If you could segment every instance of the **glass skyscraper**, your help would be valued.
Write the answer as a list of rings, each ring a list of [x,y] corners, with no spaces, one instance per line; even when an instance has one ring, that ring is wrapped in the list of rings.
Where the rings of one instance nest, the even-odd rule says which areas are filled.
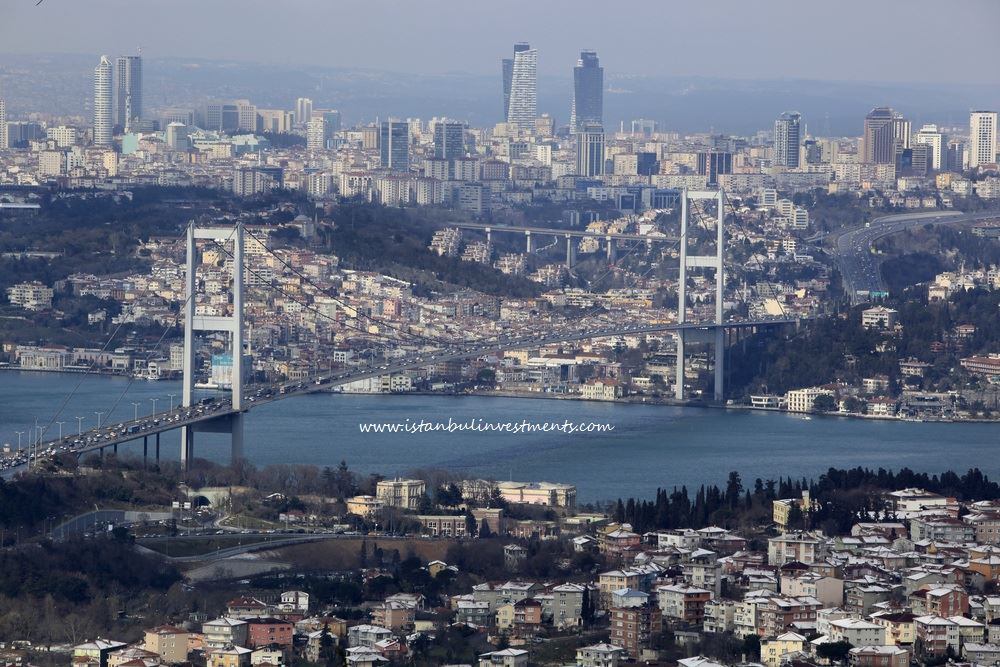
[[[115,125],[123,129],[131,129],[142,119],[143,108],[142,89],[142,66],[141,55],[133,56],[119,56],[116,61],[116,74]]]
[[[434,157],[438,159],[453,159],[465,157],[465,144],[464,140],[465,130],[465,124],[459,121],[447,120],[440,120],[434,124]]]
[[[537,50],[533,49],[526,43],[519,43],[514,45],[514,58],[503,61],[504,91],[506,109],[505,120],[524,130],[533,130],[537,111]]]
[[[570,131],[575,133],[579,129],[591,124],[603,124],[603,79],[604,69],[600,66],[598,57],[595,51],[582,51],[574,69],[574,91],[570,119]]]
[[[381,122],[380,133],[380,158],[382,167],[395,171],[409,171],[409,139],[410,135],[409,124],[404,121],[389,120]]]

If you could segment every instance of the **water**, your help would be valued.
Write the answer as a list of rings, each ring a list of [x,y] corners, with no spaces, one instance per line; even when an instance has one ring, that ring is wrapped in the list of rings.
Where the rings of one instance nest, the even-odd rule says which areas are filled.
[[[723,483],[730,470],[739,470],[745,483],[780,476],[815,477],[830,467],[908,468],[933,473],[978,467],[994,478],[1000,478],[1000,425],[985,424],[889,422],[816,417],[810,420],[784,414],[554,400],[477,397],[315,394],[298,396],[254,409],[246,417],[245,455],[255,464],[296,463],[332,466],[345,459],[356,472],[396,475],[421,467],[441,467],[476,476],[529,481],[556,481],[576,484],[581,501],[607,500],[623,496],[652,497],[658,487]],[[84,429],[96,424],[95,410],[108,410],[129,387],[111,418],[116,424],[132,419],[135,400],[141,413],[152,410],[151,398],[158,398],[158,410],[168,406],[168,393],[180,394],[179,383],[135,381],[119,378],[40,373],[2,372],[0,376],[0,441],[17,442],[15,431],[30,431],[36,418],[46,424],[77,382],[81,386],[60,417],[65,433],[76,432],[76,416],[84,416]],[[614,424],[612,433],[563,435],[559,433],[522,435],[491,433],[362,434],[358,423],[415,420],[444,421],[448,419],[539,422],[571,420]],[[228,437],[198,433],[195,455],[221,462],[229,460]],[[176,458],[179,448],[177,432],[164,434],[162,455]]]

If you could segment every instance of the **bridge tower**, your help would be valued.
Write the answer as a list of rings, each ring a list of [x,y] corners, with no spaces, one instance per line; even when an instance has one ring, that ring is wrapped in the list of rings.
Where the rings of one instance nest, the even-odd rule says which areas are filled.
[[[678,312],[678,324],[686,324],[686,289],[687,269],[692,268],[709,268],[715,270],[716,297],[715,302],[715,322],[707,328],[714,334],[715,368],[714,399],[720,402],[724,397],[724,374],[725,332],[723,316],[723,302],[725,281],[724,258],[725,235],[724,230],[725,211],[724,204],[724,191],[690,191],[685,188],[681,195],[681,221],[679,253]],[[718,210],[716,248],[716,254],[705,256],[691,256],[687,254],[689,222],[689,201],[716,199]],[[677,354],[675,388],[675,399],[684,400],[685,343],[689,339],[694,339],[701,331],[680,329],[677,332]]]
[[[196,331],[228,332],[230,336],[232,363],[232,413],[209,421],[181,428],[181,469],[187,470],[194,456],[194,430],[229,433],[231,437],[231,457],[234,464],[243,458],[243,417],[242,413],[244,328],[244,228],[242,222],[238,222],[235,228],[196,228],[193,222],[187,227],[186,270],[186,286],[182,406],[190,407],[193,403],[195,353],[194,336]],[[224,244],[231,238],[233,242],[232,314],[225,316],[212,316],[196,315],[196,301],[198,254],[196,240],[209,239]]]

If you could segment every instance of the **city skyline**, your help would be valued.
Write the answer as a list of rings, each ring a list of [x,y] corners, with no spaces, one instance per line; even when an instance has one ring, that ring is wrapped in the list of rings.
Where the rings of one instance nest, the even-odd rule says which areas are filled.
[[[162,56],[354,67],[361,63],[369,69],[427,74],[464,72],[479,74],[495,72],[495,54],[507,51],[512,41],[528,41],[540,52],[539,76],[568,75],[580,49],[596,50],[614,71],[638,76],[663,74],[748,79],[762,77],[857,81],[1000,83],[1000,73],[991,64],[989,29],[1000,21],[1000,5],[983,0],[952,3],[942,18],[966,30],[962,69],[931,51],[917,53],[907,47],[909,32],[924,25],[927,14],[941,14],[939,6],[928,0],[907,3],[907,13],[896,11],[893,3],[871,5],[853,0],[833,6],[782,12],[788,25],[781,46],[743,50],[735,60],[725,48],[716,53],[700,49],[701,27],[734,44],[759,31],[768,29],[769,17],[782,7],[798,8],[800,4],[785,0],[770,3],[775,12],[761,12],[745,3],[727,2],[704,7],[689,3],[665,5],[634,1],[628,6],[643,13],[644,21],[628,23],[628,38],[604,21],[584,21],[568,13],[571,3],[553,2],[553,11],[539,15],[529,3],[517,0],[502,15],[464,7],[463,19],[470,30],[456,31],[435,19],[435,13],[384,2],[338,4],[335,9],[311,2],[313,14],[345,24],[391,14],[395,20],[379,22],[392,32],[377,46],[360,31],[341,31],[335,41],[322,38],[328,21],[274,21],[267,40],[243,40],[235,29],[231,39],[213,28],[212,16],[242,25],[240,16],[232,11],[233,3],[221,2],[208,6],[184,0],[174,5],[195,7],[204,19],[193,24],[183,20],[185,11],[161,12],[156,16],[158,31],[148,31],[148,17],[139,18],[123,0],[95,0],[84,7],[51,2],[35,7],[28,2],[6,8],[6,27],[0,29],[0,40],[8,53],[39,53],[38,43],[27,28],[37,21],[44,21],[63,53],[82,53],[107,50],[120,53],[134,52],[140,42],[145,51]],[[680,25],[691,29],[671,31],[671,52],[698,51],[699,59],[671,58],[665,64],[660,49],[662,25]],[[838,43],[865,45],[856,49],[839,48],[834,58],[828,49],[816,49],[815,35],[833,30]],[[534,16],[530,26],[522,22],[520,8]],[[114,26],[98,19],[109,14],[116,16]],[[872,75],[872,62],[880,63],[876,71],[892,75]],[[463,48],[468,56],[456,61],[454,54]],[[867,21],[849,20],[863,10]],[[573,30],[560,29],[569,15]],[[444,9],[453,3],[437,1],[436,5]],[[891,23],[893,31],[881,29]]]

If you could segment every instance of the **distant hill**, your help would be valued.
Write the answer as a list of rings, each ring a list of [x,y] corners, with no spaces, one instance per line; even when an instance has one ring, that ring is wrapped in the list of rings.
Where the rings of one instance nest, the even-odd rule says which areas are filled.
[[[670,65],[665,61],[663,77],[634,76],[610,71],[606,72],[605,119],[609,131],[636,117],[657,119],[664,129],[686,133],[708,131],[747,134],[771,127],[775,116],[784,110],[800,110],[811,134],[859,136],[864,114],[875,105],[891,105],[906,114],[916,128],[924,122],[966,126],[970,107],[1000,108],[1000,91],[995,87],[967,85],[830,82],[804,80],[730,80],[670,76]],[[144,66],[146,107],[197,105],[209,97],[249,98],[261,107],[293,108],[296,97],[312,97],[316,106],[341,109],[345,123],[351,124],[389,115],[424,118],[449,115],[482,127],[502,120],[502,99],[499,68],[495,77],[457,73],[438,75],[407,74],[336,66],[298,66],[172,58],[147,58]],[[0,85],[11,116],[31,111],[88,116],[96,55],[62,55],[30,56],[0,54]],[[566,77],[539,77],[539,111],[552,114],[560,125],[568,122],[571,94],[569,70]]]

